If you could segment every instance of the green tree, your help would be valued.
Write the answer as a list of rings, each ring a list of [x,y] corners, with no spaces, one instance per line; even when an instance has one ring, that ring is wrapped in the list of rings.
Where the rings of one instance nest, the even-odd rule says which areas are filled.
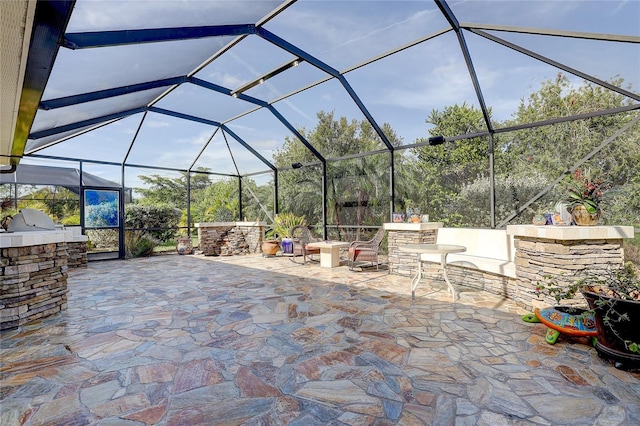
[[[551,182],[562,177],[564,172],[573,167],[638,114],[631,112],[570,121],[494,135],[496,210],[498,223],[516,212],[521,212],[525,204],[536,195],[545,191]],[[419,181],[406,177],[407,185],[401,188],[407,194],[427,194],[430,216],[450,226],[488,226],[491,210],[488,139],[477,138],[436,146],[425,146],[413,150],[415,162],[406,163],[406,169],[420,177]],[[575,86],[561,73],[555,79],[543,82],[540,89],[522,101],[514,117],[502,123],[494,123],[495,128],[533,123],[629,105],[633,101],[615,92],[589,82]],[[640,199],[631,194],[639,194],[640,128],[637,124],[598,152],[582,166],[595,169],[606,177],[619,192],[605,212],[605,221],[609,223],[639,224]],[[464,105],[447,107],[442,111],[433,111],[426,121],[434,125],[430,135],[455,136],[485,129],[483,117],[478,109]],[[552,208],[563,192],[559,184],[512,221],[512,223],[530,223],[533,215]],[[623,79],[613,79],[610,83],[622,87]]]
[[[516,131],[496,138],[496,169],[499,176],[523,178],[534,172],[540,173],[552,181],[562,176],[565,171],[573,167],[638,114],[632,112],[597,117]],[[611,199],[610,207],[605,208],[604,221],[613,224],[640,224],[640,199],[628,195],[640,193],[640,167],[640,126],[636,125],[600,150],[581,167],[599,172],[615,188],[619,195]],[[573,85],[565,75],[558,74],[555,79],[544,82],[539,91],[531,94],[527,100],[523,99],[514,118],[504,124],[517,125],[624,106],[634,103],[630,98],[589,82],[584,82],[578,86]],[[610,84],[620,87],[624,84],[622,78],[611,79]],[[555,188],[556,195],[563,188]]]
[[[327,174],[329,222],[338,225],[379,225],[388,215],[388,175],[383,172],[389,169],[389,154],[385,153],[362,157],[351,158],[329,163],[327,167]],[[348,120],[345,116],[335,120],[334,112],[318,112],[318,125],[313,130],[299,129],[300,133],[325,159],[340,158],[361,153],[384,149],[384,145],[368,121]],[[313,165],[280,173],[279,177],[280,211],[292,211],[298,215],[305,215],[310,224],[321,223],[322,195],[322,166]],[[294,163],[313,163],[319,160],[301,142],[294,138],[287,138],[282,148],[274,154],[274,160],[277,167],[289,167]],[[398,146],[402,143],[394,130],[386,122],[381,128],[393,145]]]
[[[431,218],[443,222],[448,226],[460,226],[468,222],[457,208],[463,186],[488,174],[489,160],[489,146],[486,138],[474,138],[439,145],[418,147],[412,150],[416,162],[408,162],[406,176],[420,176],[419,180],[406,178],[399,191],[400,197],[412,200],[420,206],[426,206]],[[433,110],[426,121],[434,126],[429,132],[432,136],[441,135],[446,137],[477,132],[486,128],[481,110],[465,104],[446,107],[443,111]],[[416,142],[425,142],[428,140],[424,139]]]

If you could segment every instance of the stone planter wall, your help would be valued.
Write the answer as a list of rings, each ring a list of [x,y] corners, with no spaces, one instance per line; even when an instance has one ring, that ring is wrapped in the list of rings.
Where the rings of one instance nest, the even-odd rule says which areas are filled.
[[[211,223],[199,223],[195,225],[198,229],[199,249],[205,255],[220,255],[225,256],[236,255],[240,255],[252,253],[261,253],[261,244],[264,234],[264,226],[256,222],[215,222]]]
[[[0,286],[0,330],[13,329],[33,321],[59,312],[67,307],[67,244],[62,242],[30,246],[2,248],[0,261],[2,282]]]
[[[535,290],[539,282],[545,281],[545,276],[554,276],[559,283],[569,285],[578,279],[587,275],[606,271],[611,268],[617,269],[623,264],[624,256],[622,247],[623,243],[622,239],[606,240],[569,240],[565,241],[523,237],[515,239],[516,251],[515,260],[520,293],[519,297],[525,305],[529,302],[531,306],[548,306],[557,304],[554,298],[548,297],[538,297]],[[574,305],[586,307],[586,300],[579,294],[572,300],[561,301],[563,305]]]
[[[248,253],[262,253],[261,244],[264,239],[264,234],[265,230],[264,226],[259,226],[251,225],[247,226],[243,225],[238,225],[237,229],[242,235],[247,246]]]
[[[633,238],[633,226],[567,226],[563,227],[553,226],[515,225],[507,227],[507,233],[514,236],[516,252],[515,257],[517,284],[517,291],[514,299],[522,306],[529,309],[536,307],[541,308],[558,304],[552,297],[539,297],[535,291],[537,284],[546,281],[546,276],[552,276],[561,284],[568,285],[588,274],[606,273],[608,269],[616,269],[621,267],[624,261],[623,238]],[[572,300],[563,300],[561,304],[587,307],[586,301],[580,294]]]

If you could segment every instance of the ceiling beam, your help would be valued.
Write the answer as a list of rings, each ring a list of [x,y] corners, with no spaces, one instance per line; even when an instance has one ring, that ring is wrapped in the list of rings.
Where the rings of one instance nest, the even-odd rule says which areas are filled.
[[[77,104],[94,101],[151,89],[180,84],[188,80],[187,76],[182,76],[135,84],[86,93],[74,95],[41,101],[39,108],[45,110],[50,110]]]
[[[63,46],[73,50],[80,49],[146,43],[194,39],[212,37],[246,35],[255,33],[255,24],[239,24],[233,25],[166,28],[110,31],[73,33],[65,34]]]

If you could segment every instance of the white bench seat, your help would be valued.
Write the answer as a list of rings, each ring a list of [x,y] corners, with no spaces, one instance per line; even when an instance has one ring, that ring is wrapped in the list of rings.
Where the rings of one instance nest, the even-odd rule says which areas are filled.
[[[447,255],[447,265],[475,269],[503,276],[515,278],[516,276],[514,259],[515,249],[512,236],[506,234],[506,230],[471,228],[439,228],[437,238],[437,244],[452,244],[466,246],[467,252]],[[440,263],[440,255],[422,254],[420,260],[429,262]]]

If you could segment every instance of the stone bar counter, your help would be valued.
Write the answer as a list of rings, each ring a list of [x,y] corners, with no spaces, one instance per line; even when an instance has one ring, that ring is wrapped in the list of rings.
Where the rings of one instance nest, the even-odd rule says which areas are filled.
[[[384,223],[383,228],[387,231],[388,243],[388,255],[389,273],[406,276],[416,275],[418,264],[415,253],[400,252],[399,247],[409,244],[436,244],[438,229],[443,226],[443,222],[409,223],[401,222],[403,223]]]
[[[0,233],[0,330],[14,329],[29,322],[55,314],[67,307],[67,291],[68,245],[73,245],[81,264],[86,255],[86,245],[87,237],[71,230],[53,230],[28,232]],[[84,245],[85,253],[80,253]],[[77,257],[74,263],[78,263]]]
[[[559,283],[569,284],[590,273],[605,273],[608,269],[620,267],[624,262],[623,239],[635,236],[633,226],[564,226],[508,225],[506,233],[513,236],[515,247],[515,263],[518,288],[516,299],[526,307],[544,307],[557,304],[553,298],[540,299],[534,291],[538,283],[545,281],[545,276],[555,277]],[[585,304],[579,295],[574,301],[562,304]]]
[[[253,253],[261,253],[261,244],[264,239],[265,227],[265,222],[210,222],[206,223],[196,223],[195,226],[198,230],[199,248],[205,255],[222,256],[239,255]]]

